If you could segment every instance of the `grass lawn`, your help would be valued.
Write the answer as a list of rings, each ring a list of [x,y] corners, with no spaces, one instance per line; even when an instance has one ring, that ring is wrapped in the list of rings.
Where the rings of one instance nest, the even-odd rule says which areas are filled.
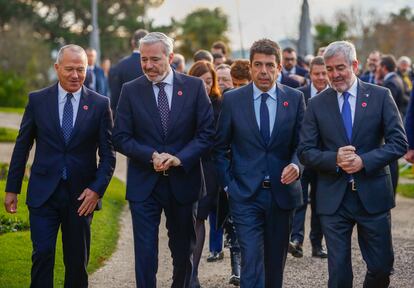
[[[23,115],[24,111],[24,108],[22,107],[0,107],[0,112],[10,113],[14,113],[18,114]]]
[[[414,184],[399,184],[397,188],[397,192],[401,195],[408,198],[414,198]]]
[[[93,272],[102,265],[105,260],[114,252],[119,234],[119,217],[125,202],[125,186],[119,179],[113,178],[103,200],[103,209],[95,213],[92,223],[92,232],[90,259],[88,269],[89,273]],[[12,288],[29,287],[30,281],[31,257],[32,247],[29,231],[0,234],[0,288]],[[64,270],[62,254],[61,235],[58,238],[55,265],[55,287],[63,287],[64,274]],[[12,215],[6,213],[3,207],[0,207],[0,216],[6,214],[10,217],[17,217],[23,221],[28,221],[28,212],[27,207],[24,203],[26,198],[25,193],[19,194],[18,213]],[[5,181],[0,181],[0,204],[3,206],[4,197]],[[27,182],[24,182],[22,191],[26,191]]]
[[[16,139],[18,134],[18,130],[10,128],[0,127],[0,142],[15,142]]]

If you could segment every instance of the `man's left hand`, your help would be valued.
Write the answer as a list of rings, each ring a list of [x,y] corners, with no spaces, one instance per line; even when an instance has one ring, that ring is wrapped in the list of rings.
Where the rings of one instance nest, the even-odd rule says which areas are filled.
[[[163,170],[167,170],[171,167],[176,167],[181,165],[181,163],[180,159],[173,155],[166,153],[162,153],[161,156],[164,157],[163,166]]]
[[[283,169],[281,177],[281,183],[286,184],[290,184],[298,179],[300,173],[299,167],[295,164],[291,163]]]
[[[340,167],[346,172],[346,173],[351,174],[355,173],[363,169],[364,165],[362,160],[359,155],[355,154],[355,157],[353,161],[346,165]]]
[[[79,216],[87,216],[93,212],[94,211],[99,199],[99,194],[88,188],[86,188],[77,200],[82,201],[83,199],[83,201],[77,212],[78,212]]]

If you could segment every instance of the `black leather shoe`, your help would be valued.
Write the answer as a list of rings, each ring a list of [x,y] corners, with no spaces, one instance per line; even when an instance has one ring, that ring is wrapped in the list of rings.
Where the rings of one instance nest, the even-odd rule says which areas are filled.
[[[328,254],[327,253],[322,247],[318,246],[313,246],[312,249],[312,257],[322,258],[323,259],[328,258]]]
[[[240,252],[230,251],[231,266],[232,274],[229,279],[229,284],[231,284],[235,286],[240,286],[240,272],[241,266],[240,268],[241,260]]]
[[[296,240],[294,240],[289,243],[288,252],[293,256],[297,258],[299,258],[303,257],[303,252],[302,243]]]
[[[207,258],[207,262],[214,262],[218,261],[223,260],[224,256],[224,252],[222,251],[220,252],[210,252],[209,256]]]

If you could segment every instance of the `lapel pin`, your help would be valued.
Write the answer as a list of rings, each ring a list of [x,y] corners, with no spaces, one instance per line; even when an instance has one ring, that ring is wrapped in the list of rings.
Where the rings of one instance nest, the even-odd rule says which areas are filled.
[[[86,105],[84,105],[83,108],[83,110],[86,110],[84,111],[88,110],[89,107]]]
[[[369,95],[369,94],[365,94],[365,95],[368,99]]]
[[[362,102],[361,106],[364,108],[368,105],[367,104],[366,102]]]
[[[180,90],[177,92],[178,96],[182,96],[183,94],[184,93]]]
[[[284,107],[288,107],[289,103],[286,101],[284,101],[283,104]]]

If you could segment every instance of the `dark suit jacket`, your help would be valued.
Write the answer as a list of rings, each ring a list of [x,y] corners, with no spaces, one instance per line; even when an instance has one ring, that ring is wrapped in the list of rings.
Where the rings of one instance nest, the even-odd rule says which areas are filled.
[[[252,197],[259,188],[267,173],[269,173],[274,198],[282,209],[292,209],[302,204],[302,194],[299,180],[285,186],[280,181],[282,170],[290,163],[299,163],[296,154],[300,124],[302,120],[304,109],[303,95],[298,91],[277,83],[277,107],[276,118],[270,141],[267,146],[262,137],[256,120],[253,99],[253,84],[251,83],[243,87],[227,92],[224,97],[221,114],[219,120],[214,154],[220,180],[223,187],[228,187],[228,195],[237,201],[245,201]],[[227,154],[231,146],[231,162]]]
[[[108,93],[108,84],[103,69],[98,66],[95,65],[94,68],[93,72],[95,76],[95,87],[96,85],[95,92],[105,96],[109,96]],[[89,88],[90,83],[92,82],[92,78],[87,76],[84,85]]]
[[[338,148],[348,145],[356,146],[356,153],[361,157],[365,167],[353,175],[361,202],[368,213],[377,213],[389,210],[395,205],[394,195],[391,182],[389,164],[405,154],[407,147],[407,141],[399,113],[390,93],[387,89],[358,80],[358,91],[355,115],[352,133],[352,142],[348,141],[339,108],[336,91],[330,88],[321,93],[310,100],[305,115],[300,135],[301,140],[298,149],[298,155],[303,164],[318,171],[318,180],[316,196],[317,213],[328,215],[335,213],[340,205],[347,188],[348,174],[337,167],[336,162]]]
[[[414,88],[411,93],[411,95],[407,110],[407,112],[405,120],[405,127],[407,135],[407,137],[409,145],[409,149],[414,149]]]
[[[168,132],[164,139],[160,116],[157,106],[151,82],[144,76],[130,82],[124,85],[119,102],[113,135],[113,139],[116,150],[130,158],[128,165],[127,191],[126,198],[132,201],[143,201],[151,194],[159,178],[164,176],[154,170],[151,162],[153,152],[166,152],[176,156],[181,160],[183,166],[170,168],[168,179],[171,184],[171,190],[173,194],[180,203],[191,203],[196,201],[199,197],[201,186],[201,171],[200,160],[201,156],[208,152],[213,144],[214,133],[213,114],[210,100],[206,94],[203,82],[197,78],[174,72],[173,93]]]
[[[360,75],[359,78],[360,80],[365,82],[374,84],[374,83],[375,81],[375,74],[373,77],[371,81],[374,81],[374,82],[370,82],[371,77],[370,76],[370,71],[366,71]]]
[[[141,66],[140,57],[139,53],[134,52],[130,55],[126,57],[121,60],[110,70],[109,77],[109,81],[111,96],[111,109],[115,112],[118,104],[119,98],[123,84],[127,82],[131,81],[143,75],[143,72]]]
[[[311,97],[311,85],[307,85],[297,88],[298,90],[302,92],[304,96],[305,104],[307,105],[309,100]]]
[[[282,72],[281,71],[282,75],[281,79],[280,84],[291,87],[292,88],[296,88],[300,87],[300,83],[294,79],[290,77],[289,76],[287,73]]]
[[[402,79],[397,74],[393,74],[391,77],[384,81],[383,86],[391,90],[391,95],[392,95],[400,113],[405,114],[407,106],[409,99],[405,94],[404,91],[404,85]]]
[[[305,77],[310,73],[307,70],[297,65],[296,66],[296,73],[294,74],[304,77]]]
[[[108,99],[83,86],[75,124],[69,143],[65,144],[59,120],[58,103],[58,84],[29,94],[29,100],[24,113],[21,125],[12,156],[6,187],[7,192],[20,193],[22,181],[28,156],[35,139],[36,141],[36,150],[28,186],[27,204],[32,207],[40,207],[51,195],[55,190],[62,177],[62,169],[66,166],[72,197],[75,202],[86,187],[98,193],[102,197],[108,185],[113,173],[116,160],[111,138],[111,131],[113,123]],[[96,151],[99,155],[99,163],[97,166]]]

